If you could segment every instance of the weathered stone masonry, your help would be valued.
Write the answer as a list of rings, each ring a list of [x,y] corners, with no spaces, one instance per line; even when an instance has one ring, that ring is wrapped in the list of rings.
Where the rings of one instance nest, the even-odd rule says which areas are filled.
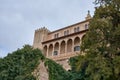
[[[89,22],[91,18],[89,11],[86,18],[84,21],[71,25],[58,30],[54,31],[51,32],[51,31],[44,27],[37,30],[35,30],[34,40],[33,45],[34,48],[38,48],[42,50],[44,55],[48,58],[55,60],[56,62],[62,65],[63,65],[63,67],[67,70],[71,69],[70,68],[70,66],[68,64],[68,60],[69,58],[77,55],[78,54],[80,54],[80,44],[83,37],[88,29],[89,25]]]

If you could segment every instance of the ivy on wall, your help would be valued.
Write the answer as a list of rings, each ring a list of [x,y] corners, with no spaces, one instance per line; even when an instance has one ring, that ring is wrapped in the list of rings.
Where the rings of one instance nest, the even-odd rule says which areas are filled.
[[[58,64],[52,60],[48,59],[47,59],[45,63],[45,67],[46,65],[48,67],[49,79],[50,80],[70,80],[69,77],[70,77],[70,73],[68,72],[64,69],[63,68],[60,64]]]

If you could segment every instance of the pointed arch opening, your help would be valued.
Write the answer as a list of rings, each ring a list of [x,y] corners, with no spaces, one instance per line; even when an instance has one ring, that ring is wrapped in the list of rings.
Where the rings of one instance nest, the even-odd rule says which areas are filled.
[[[50,44],[48,54],[48,56],[52,56],[53,50],[53,46],[54,45]]]
[[[74,40],[74,51],[80,51],[80,38],[78,37],[77,36]]]
[[[64,54],[65,52],[65,41],[62,41],[60,47],[61,47],[60,50],[60,54]]]
[[[67,42],[67,52],[72,52],[72,43],[73,43],[72,39],[69,39]]]
[[[46,57],[47,55],[47,45],[45,45],[43,51],[45,53],[43,53]]]
[[[59,49],[59,43],[57,42],[56,44],[55,42],[54,51],[53,55],[58,55]]]
[[[81,39],[81,41],[83,41],[86,35],[83,35]]]

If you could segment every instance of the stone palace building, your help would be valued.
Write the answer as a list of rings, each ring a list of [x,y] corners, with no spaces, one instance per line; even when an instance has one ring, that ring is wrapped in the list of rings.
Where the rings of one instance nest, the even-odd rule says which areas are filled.
[[[89,22],[91,18],[90,12],[88,10],[88,13],[84,21],[76,23],[77,24],[70,25],[66,27],[56,30],[51,32],[51,31],[44,27],[37,30],[35,30],[34,39],[33,46],[34,48],[38,48],[42,50],[44,55],[48,58],[49,58],[56,61],[56,62],[60,64],[67,70],[71,69],[70,68],[70,66],[68,64],[68,60],[69,58],[77,55],[80,54],[80,45],[81,41],[85,34],[88,29],[89,25]]]

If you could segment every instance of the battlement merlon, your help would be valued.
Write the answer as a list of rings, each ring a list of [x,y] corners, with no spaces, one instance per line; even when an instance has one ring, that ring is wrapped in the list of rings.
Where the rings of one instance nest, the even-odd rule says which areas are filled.
[[[40,31],[41,32],[45,31],[48,32],[52,32],[50,30],[45,27],[42,27],[34,31],[36,32]]]

